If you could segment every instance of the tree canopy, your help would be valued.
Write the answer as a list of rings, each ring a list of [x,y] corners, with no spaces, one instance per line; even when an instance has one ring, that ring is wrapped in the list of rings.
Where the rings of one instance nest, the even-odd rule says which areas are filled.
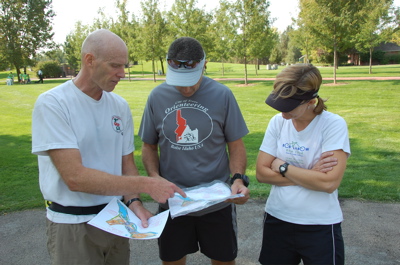
[[[20,69],[33,64],[32,59],[40,49],[54,47],[52,40],[53,35],[52,30],[52,19],[55,14],[51,8],[52,0],[0,0],[0,55],[4,61],[15,68],[19,77]]]

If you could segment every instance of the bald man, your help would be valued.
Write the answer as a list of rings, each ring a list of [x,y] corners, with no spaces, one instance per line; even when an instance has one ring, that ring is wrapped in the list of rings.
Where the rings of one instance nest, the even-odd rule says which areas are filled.
[[[130,108],[125,100],[112,92],[120,80],[125,77],[124,68],[128,61],[128,50],[123,40],[115,34],[105,29],[100,29],[89,34],[83,43],[81,53],[82,67],[77,77],[40,95],[35,104],[32,120],[32,153],[38,156],[40,189],[47,204],[47,221],[48,249],[52,264],[129,264],[129,240],[111,234],[86,224],[114,198],[123,200],[128,206],[141,220],[144,227],[148,226],[147,220],[153,215],[144,208],[139,197],[139,193],[147,193],[159,203],[164,203],[177,192],[186,197],[184,192],[174,184],[162,178],[152,178],[140,176],[134,161],[134,128]]]

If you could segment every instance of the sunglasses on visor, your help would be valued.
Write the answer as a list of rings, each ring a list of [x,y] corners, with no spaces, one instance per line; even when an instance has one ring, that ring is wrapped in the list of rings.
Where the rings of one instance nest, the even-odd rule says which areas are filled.
[[[173,68],[176,69],[181,68],[182,66],[187,69],[191,69],[195,68],[200,64],[201,60],[181,60],[167,59],[168,64]]]

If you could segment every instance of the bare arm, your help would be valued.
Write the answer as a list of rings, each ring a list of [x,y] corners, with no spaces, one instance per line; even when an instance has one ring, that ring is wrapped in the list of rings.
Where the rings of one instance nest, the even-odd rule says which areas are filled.
[[[297,185],[299,185],[308,189],[330,193],[336,190],[339,186],[343,177],[346,167],[347,159],[347,155],[342,149],[333,151],[333,157],[337,159],[337,164],[333,166],[331,170],[327,172],[323,172],[311,169],[311,170],[301,168],[289,165],[287,172],[285,173],[285,177]],[[271,167],[274,172],[279,172],[279,166],[285,162],[279,159],[275,159],[272,163]],[[321,166],[322,169],[327,167]]]
[[[236,173],[244,174],[246,169],[247,161],[246,152],[244,144],[242,139],[240,139],[235,141],[227,143],[228,147],[229,157],[229,161],[230,170],[232,175]],[[237,198],[227,201],[237,204],[243,204],[247,202],[250,196],[250,192],[248,188],[244,186],[242,179],[236,179],[232,186],[231,185],[232,194],[243,194],[244,197]]]
[[[280,173],[272,170],[271,165],[272,167],[272,162],[276,159],[275,157],[269,154],[262,151],[259,151],[256,164],[256,177],[259,183],[266,183],[279,186],[285,186],[296,185],[295,183],[288,178],[284,178]]]
[[[157,180],[157,179],[140,176],[133,177],[131,176],[120,176],[114,175],[101,171],[83,166],[81,156],[78,149],[56,149],[47,151],[62,178],[71,191],[75,191],[109,196],[116,195],[125,195],[132,194],[147,193],[154,199],[159,202],[166,202],[167,199],[174,196],[174,191],[184,195],[183,191],[171,182]],[[126,170],[133,170],[131,169],[123,169]]]
[[[143,142],[142,149],[142,160],[145,168],[149,176],[154,177],[160,177],[159,172],[159,162],[158,149],[158,145],[154,145],[148,144]]]
[[[142,202],[138,201],[133,201],[129,206],[129,207],[136,215],[140,220],[141,218],[141,223],[143,227],[148,227],[148,219],[154,215],[143,206]],[[139,172],[137,169],[134,159],[133,153],[130,154],[122,157],[122,174],[126,176],[139,176]],[[124,195],[124,201],[126,202],[133,198],[140,198],[140,194],[138,193],[128,195]]]
[[[294,182],[288,178],[284,178],[279,172],[279,168],[276,168],[275,172],[272,168],[273,161],[277,167],[284,163],[284,161],[277,159],[273,156],[264,152],[260,151],[257,159],[256,172],[256,176],[258,181],[262,183],[266,183],[279,186],[299,185]],[[337,164],[338,159],[334,156],[334,152],[324,152],[321,156],[317,163],[313,166],[312,170],[324,173],[331,171]]]

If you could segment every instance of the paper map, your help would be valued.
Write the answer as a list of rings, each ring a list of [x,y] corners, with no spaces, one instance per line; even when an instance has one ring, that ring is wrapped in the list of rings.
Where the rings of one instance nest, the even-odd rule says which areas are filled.
[[[164,228],[170,211],[165,211],[155,216],[151,217],[148,221],[149,226],[146,228],[142,227],[140,219],[123,203],[115,197],[105,208],[90,221],[87,223],[105,231],[122,237],[126,237],[132,239],[154,239],[160,236]]]
[[[168,200],[171,216],[173,218],[180,216],[185,215],[189,213],[199,211],[213,205],[224,201],[231,198],[243,197],[243,194],[239,194],[231,195],[231,190],[229,186],[225,183],[221,181],[213,181],[213,182],[189,188],[183,189],[188,197],[184,198],[176,192],[174,197],[169,199]]]

